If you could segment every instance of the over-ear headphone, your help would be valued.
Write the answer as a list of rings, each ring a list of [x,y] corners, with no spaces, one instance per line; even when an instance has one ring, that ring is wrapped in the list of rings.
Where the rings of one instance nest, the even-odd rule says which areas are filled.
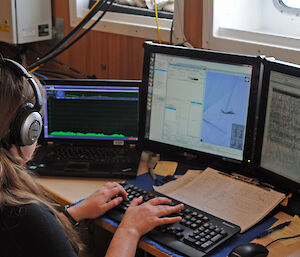
[[[10,59],[5,58],[1,58],[5,65],[14,71],[17,75],[21,77],[25,77],[31,86],[33,90],[35,98],[35,105],[28,102],[23,104],[17,112],[16,116],[12,122],[10,128],[10,143],[21,146],[30,145],[36,142],[41,134],[42,126],[42,117],[40,112],[42,105],[42,96],[39,87],[35,81],[32,77],[23,66],[16,62]]]

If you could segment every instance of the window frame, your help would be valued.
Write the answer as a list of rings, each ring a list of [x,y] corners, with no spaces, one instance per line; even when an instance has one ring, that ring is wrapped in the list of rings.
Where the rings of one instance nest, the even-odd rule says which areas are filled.
[[[202,41],[203,48],[243,54],[260,55],[273,56],[280,60],[292,62],[300,64],[300,39],[286,37],[282,36],[259,32],[247,31],[223,28],[219,27],[218,28],[214,27],[214,7],[213,7],[215,0],[203,0],[203,43]],[[288,14],[296,17],[300,16],[299,10],[296,11],[291,8],[284,6],[278,2],[281,0],[271,0],[278,12]],[[282,42],[290,44],[285,46]]]
[[[300,6],[299,8],[291,7],[285,4],[285,2],[284,4],[282,0],[274,0],[274,4],[277,6],[278,4],[282,7],[286,9],[288,11],[294,12],[292,13],[299,12],[300,10]]]
[[[290,13],[288,14],[299,16],[300,14],[300,8],[296,8],[290,7],[286,5],[281,1],[283,0],[273,0],[274,5],[280,12],[285,13]]]
[[[118,13],[108,11],[103,17],[101,21],[93,28],[93,30],[124,35],[142,38],[149,40],[158,40],[157,30],[155,17],[136,15],[134,14]],[[162,42],[169,42],[172,24],[173,23],[172,39],[173,43],[180,43],[184,42],[184,0],[174,0],[174,11],[173,18],[174,22],[170,19],[158,18],[161,35]],[[75,27],[88,10],[89,0],[69,0],[70,26]],[[99,16],[103,12],[99,11],[93,18],[93,19],[86,24],[84,28],[89,27]]]

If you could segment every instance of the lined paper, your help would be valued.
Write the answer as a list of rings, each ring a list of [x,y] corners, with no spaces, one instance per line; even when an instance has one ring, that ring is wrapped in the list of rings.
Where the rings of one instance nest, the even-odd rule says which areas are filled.
[[[187,177],[184,176],[172,182],[177,182],[170,185],[168,183],[160,187],[156,187],[155,190],[168,196],[218,217],[240,226],[242,233],[254,225],[262,219],[285,198],[284,194],[271,189],[267,190],[263,188],[244,182],[222,174],[218,171],[210,168],[208,168],[197,175],[189,173],[187,173]]]

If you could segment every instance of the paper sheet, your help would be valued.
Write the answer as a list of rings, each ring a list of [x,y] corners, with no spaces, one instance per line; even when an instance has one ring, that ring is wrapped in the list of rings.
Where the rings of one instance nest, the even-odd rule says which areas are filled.
[[[269,235],[274,239],[274,240],[280,238],[284,237],[288,237],[300,234],[300,219],[296,214],[292,219],[290,224],[284,228],[280,230],[276,231]],[[280,240],[279,242],[287,246],[291,245],[300,241],[300,237],[299,237],[292,239]]]
[[[208,168],[200,174],[194,176],[191,174],[184,175],[177,183],[167,184],[161,187],[155,189],[175,199],[226,220],[238,225],[241,227],[241,232],[243,232],[255,224],[268,214],[268,213],[284,199],[285,195],[273,190],[267,190],[232,178],[221,174],[218,171]]]
[[[171,181],[167,183],[162,186],[153,186],[154,190],[163,194],[168,195],[173,192],[180,187],[185,184],[187,184],[196,178],[202,171],[200,170],[188,170],[184,175],[175,180]]]
[[[169,161],[159,161],[156,165],[155,169],[153,169],[153,172],[158,175],[165,176],[170,175],[172,176],[175,172],[178,165],[178,163],[177,162]]]

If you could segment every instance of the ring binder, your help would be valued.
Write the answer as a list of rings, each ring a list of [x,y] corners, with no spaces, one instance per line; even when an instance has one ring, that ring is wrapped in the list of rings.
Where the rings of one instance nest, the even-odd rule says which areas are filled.
[[[219,174],[224,175],[231,178],[244,182],[250,184],[257,186],[261,188],[269,191],[274,188],[272,185],[266,185],[260,182],[256,179],[244,176],[245,175],[241,175],[237,173],[234,173],[230,174],[220,171],[218,171]]]

